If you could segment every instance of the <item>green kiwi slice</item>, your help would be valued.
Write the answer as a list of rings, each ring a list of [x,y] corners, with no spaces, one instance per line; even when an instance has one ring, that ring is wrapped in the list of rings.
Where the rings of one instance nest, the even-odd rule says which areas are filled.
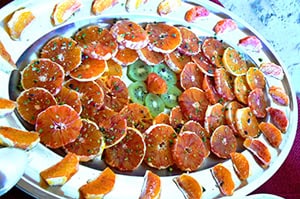
[[[158,114],[164,111],[165,107],[165,105],[163,101],[159,96],[152,93],[151,93],[147,94],[147,95],[145,99],[145,102],[146,108],[147,106],[150,112],[153,117],[157,116]]]
[[[127,75],[130,80],[135,81],[143,81],[147,79],[148,74],[152,72],[153,69],[152,66],[148,65],[142,61],[140,60],[138,60],[132,64],[128,66],[127,71]]]
[[[162,63],[163,64],[158,64],[154,66],[153,72],[154,72],[164,79],[167,83],[169,85],[176,84],[177,81],[177,77],[175,73],[166,65]]]
[[[167,108],[172,108],[178,105],[178,97],[181,95],[182,91],[174,85],[168,85],[168,88],[167,93],[161,95],[161,98],[164,102]]]
[[[145,83],[140,81],[136,81],[136,82],[131,83],[128,88],[129,96],[131,101],[135,103],[140,103],[138,104],[144,105],[146,96],[148,92],[147,91],[147,87]]]

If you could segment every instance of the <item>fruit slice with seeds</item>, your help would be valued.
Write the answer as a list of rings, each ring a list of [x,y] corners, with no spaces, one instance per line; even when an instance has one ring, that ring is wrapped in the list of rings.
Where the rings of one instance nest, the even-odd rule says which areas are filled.
[[[170,124],[174,129],[177,132],[179,132],[184,124],[185,124],[186,120],[184,117],[184,116],[181,110],[180,106],[176,106],[172,108],[170,112],[170,116],[169,121],[170,119]]]
[[[137,103],[143,105],[145,104],[145,100],[147,93],[148,93],[146,84],[144,82],[138,81],[130,84],[128,88],[130,100],[134,103]]]
[[[68,19],[77,11],[81,8],[82,5],[80,0],[65,0],[58,3],[56,4],[54,8],[51,16],[52,22],[54,25],[58,25],[63,23]]]
[[[222,59],[224,52],[225,49],[223,43],[220,41],[214,38],[208,38],[204,40],[202,46],[202,51],[205,56],[209,59],[209,61],[217,67],[222,67]]]
[[[176,84],[177,80],[177,76],[176,75],[169,67],[162,63],[163,64],[158,64],[154,66],[153,71],[155,73],[156,73],[166,81],[168,85],[175,84]]]
[[[246,74],[248,70],[248,66],[245,60],[238,51],[231,47],[227,47],[223,53],[222,62],[224,65],[227,71],[233,75],[238,76],[244,75]]]
[[[229,196],[233,195],[235,187],[231,172],[224,166],[220,163],[216,165],[211,169],[211,171],[212,175],[216,182],[222,194],[226,195],[224,196]]]
[[[140,60],[138,60],[132,64],[128,66],[127,73],[128,78],[132,80],[133,81],[142,81],[146,80],[148,76],[152,71],[153,70],[151,66],[146,64],[142,61]]]
[[[160,197],[161,189],[161,181],[160,177],[151,171],[149,170],[147,170],[144,176],[144,181],[141,189],[141,193],[140,194],[139,199],[157,199]]]
[[[182,54],[177,50],[176,50],[169,53],[165,54],[165,62],[171,70],[175,72],[176,73],[180,73],[186,64],[192,61],[190,56],[189,56]]]
[[[178,48],[179,51],[184,54],[189,56],[198,54],[200,52],[201,48],[201,41],[196,34],[189,29],[185,27],[179,27],[180,33],[181,31],[182,38],[182,42],[180,46]]]
[[[138,56],[137,51],[120,45],[119,46],[117,54],[112,57],[113,60],[120,65],[125,66],[129,65],[133,63],[138,60]]]
[[[63,86],[61,90],[55,97],[57,104],[61,105],[66,104],[70,106],[79,114],[81,114],[82,110],[82,106],[79,93],[73,90]]]
[[[162,63],[164,60],[164,54],[157,52],[154,51],[148,46],[145,47],[141,49],[138,49],[137,52],[139,56],[140,60],[144,61],[146,64],[150,65],[154,65]]]
[[[249,86],[251,90],[254,90],[256,88],[264,89],[266,84],[266,81],[264,75],[258,68],[254,67],[250,67],[247,72],[246,75],[246,79]]]
[[[249,162],[245,156],[241,153],[236,152],[232,152],[230,155],[233,165],[234,169],[238,176],[240,180],[245,180],[249,177],[250,173],[250,167]]]
[[[203,191],[201,186],[197,180],[193,177],[190,175],[184,173],[174,178],[173,179],[173,180],[184,196],[186,198],[198,199],[202,198]]]
[[[244,138],[249,137],[257,137],[259,134],[259,130],[257,118],[255,116],[252,112],[249,106],[244,108],[236,109],[235,120],[236,127],[240,136]]]
[[[178,98],[181,94],[182,92],[179,88],[174,85],[168,85],[168,88],[167,93],[163,94],[160,96],[161,98],[164,102],[166,107],[168,108],[172,108],[178,105]]]
[[[202,89],[202,84],[204,76],[197,64],[193,63],[194,62],[190,62],[186,64],[180,74],[180,83],[181,87],[185,90],[191,87],[196,87]]]
[[[152,116],[152,117],[156,117],[159,113],[163,112],[165,108],[165,105],[163,101],[159,96],[152,93],[151,93],[147,94],[147,95],[145,99],[145,104],[146,106],[149,110]]]

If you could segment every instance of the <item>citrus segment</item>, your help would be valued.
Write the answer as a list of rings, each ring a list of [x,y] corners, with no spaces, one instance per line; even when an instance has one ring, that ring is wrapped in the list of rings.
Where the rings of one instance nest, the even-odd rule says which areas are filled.
[[[270,144],[274,147],[278,148],[282,141],[282,137],[281,132],[274,124],[267,122],[262,122],[259,124],[259,128],[267,139]]]
[[[212,134],[216,128],[224,124],[225,122],[225,106],[219,103],[215,103],[217,104],[209,105],[208,104],[207,110],[206,108],[204,123],[204,127],[208,133]]]
[[[152,172],[153,171],[147,170],[144,176],[144,181],[142,186],[141,193],[139,197],[139,199],[157,199],[160,197],[161,187],[161,181],[160,177]]]
[[[211,169],[212,175],[214,178],[222,194],[229,196],[233,195],[235,187],[234,181],[233,181],[231,172],[224,166],[220,163],[216,165]]]
[[[238,176],[240,180],[245,180],[249,177],[250,173],[250,167],[249,162],[245,156],[242,153],[234,152],[230,154],[231,159],[233,164],[234,169]]]
[[[176,73],[180,73],[186,64],[192,61],[190,56],[189,56],[182,54],[177,50],[174,51],[170,53],[165,54],[165,62],[169,67],[170,69]]]
[[[236,129],[237,127],[238,133],[239,135],[244,138],[249,137],[256,137],[259,135],[259,131],[258,124],[259,126],[257,119],[250,109],[250,107],[244,107],[246,108],[241,108],[236,110],[235,119]]]
[[[230,32],[234,30],[238,27],[235,21],[231,19],[223,19],[219,21],[218,21],[214,27],[213,29],[216,34],[222,34],[220,33]]]
[[[0,117],[1,117],[13,112],[14,108],[15,109],[17,104],[15,103],[17,102],[8,99],[2,98],[0,96]]]
[[[82,5],[80,0],[65,0],[55,5],[55,6],[52,13],[51,18],[54,25],[58,25],[63,23],[68,19],[77,11],[81,8]]]
[[[251,90],[256,89],[254,88],[259,88],[264,89],[266,84],[266,81],[264,75],[258,68],[254,67],[250,67],[247,72],[246,75],[246,79],[249,86]]]
[[[271,120],[276,127],[281,130],[281,132],[285,133],[286,132],[289,125],[289,121],[287,117],[285,112],[279,109],[271,107],[269,107],[266,109],[269,114],[271,118]]]
[[[148,92],[155,94],[163,94],[167,92],[168,86],[165,80],[157,74],[155,73],[150,73],[146,79],[147,87]]]
[[[263,47],[261,42],[256,36],[250,35],[252,36],[247,36],[243,38],[240,39],[238,43],[238,46],[242,47],[246,50],[256,52],[260,52]]]
[[[179,132],[183,125],[185,124],[186,120],[184,117],[184,116],[180,107],[181,106],[176,106],[171,109],[170,114],[169,121],[170,119],[170,125],[174,128],[176,132]]]
[[[276,86],[271,86],[269,89],[269,93],[271,96],[274,102],[280,105],[287,106],[289,103],[289,97],[285,92],[283,89],[283,88]]]
[[[203,81],[202,83],[202,87],[205,93],[205,95],[208,100],[211,104],[220,103],[224,103],[224,99],[220,96],[218,92],[216,91],[215,84],[213,77],[207,76],[209,75],[204,75]]]
[[[112,57],[113,60],[120,65],[125,66],[126,66],[133,63],[138,59],[138,55],[136,51],[137,50],[135,50],[121,46],[119,44],[119,48],[117,54]]]
[[[162,15],[166,15],[172,12],[178,8],[182,5],[181,0],[162,0],[159,4],[157,8],[157,10],[158,14],[162,16]]]
[[[120,1],[117,0],[93,0],[92,8],[92,12],[96,15],[98,15],[102,13],[104,11],[111,7],[112,7]]]
[[[189,29],[185,27],[179,27],[179,29],[181,33],[182,38],[182,42],[178,49],[181,53],[189,56],[198,54],[200,52],[201,48],[201,42],[197,35]]]
[[[79,93],[73,90],[63,86],[61,90],[55,97],[57,104],[61,105],[66,104],[70,106],[79,114],[81,113],[82,109],[82,105],[80,99]]]
[[[190,62],[186,64],[180,74],[180,84],[182,88],[186,90],[187,89],[191,87],[196,87],[201,89],[204,76],[197,64],[193,63],[194,62]]]
[[[12,58],[10,54],[6,49],[3,43],[2,42],[1,40],[0,42],[0,56],[5,60],[14,68],[16,68],[16,65]]]
[[[234,99],[235,99],[234,91],[233,86],[234,81],[233,78],[230,73],[229,73],[223,68],[217,68],[215,72],[215,77],[214,77],[216,89],[219,94],[220,95],[225,99],[230,101]]]
[[[140,60],[144,61],[146,64],[150,65],[154,65],[162,63],[164,60],[164,54],[151,50],[149,46],[147,46],[141,49],[138,49],[137,52],[139,56]]]
[[[235,135],[239,135],[236,124],[236,111],[244,107],[243,105],[236,101],[232,101],[228,103],[227,103],[225,107],[225,121],[227,125],[231,128]]]
[[[195,178],[187,174],[184,173],[179,176],[172,179],[183,194],[185,198],[195,199],[199,199],[202,198],[202,188],[201,186]]]
[[[236,99],[240,102],[244,104],[248,104],[248,97],[251,90],[247,82],[246,77],[244,74],[243,76],[239,76],[235,77],[234,82],[234,93],[236,97]]]
[[[227,47],[224,52],[223,54],[222,61],[224,65],[228,72],[230,72],[232,75],[239,76],[247,74],[248,68],[247,64],[245,60],[240,54],[238,51],[231,47]]]
[[[223,43],[220,41],[214,38],[208,38],[204,40],[202,46],[202,51],[204,54],[210,61],[213,64],[217,67],[222,67],[222,59],[224,52],[225,49]]]
[[[281,80],[284,78],[284,74],[282,66],[278,65],[274,63],[262,63],[259,68],[265,75],[276,78],[276,79]]]
[[[250,92],[248,98],[248,104],[251,109],[252,113],[258,118],[263,118],[266,116],[267,112],[266,113],[267,103],[263,90],[259,88],[256,88]]]
[[[169,126],[170,122],[170,118],[169,114],[163,112],[159,114],[153,119],[153,124],[168,124]]]
[[[195,6],[191,8],[185,13],[185,20],[188,22],[194,22],[198,19],[202,17],[205,17],[209,15],[209,11],[204,7],[200,6]]]
[[[191,56],[192,61],[198,65],[203,73],[209,76],[214,76],[215,70],[216,70],[216,66],[210,63],[210,61],[204,56],[202,52],[201,52],[196,55]]]

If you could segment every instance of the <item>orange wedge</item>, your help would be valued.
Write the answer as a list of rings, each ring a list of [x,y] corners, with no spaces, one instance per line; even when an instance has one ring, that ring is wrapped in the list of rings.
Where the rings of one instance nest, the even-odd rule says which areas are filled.
[[[249,177],[250,171],[250,166],[248,161],[245,156],[242,153],[234,152],[230,154],[231,159],[233,164],[233,166],[237,174],[240,179],[241,180],[245,180]]]
[[[201,186],[197,180],[193,177],[190,175],[186,174],[182,174],[179,176],[172,179],[183,194],[185,198],[194,199],[198,199],[202,198],[202,195],[203,191]]]
[[[263,47],[262,43],[261,42],[257,37],[252,35],[253,36],[247,36],[239,40],[238,45],[248,51],[259,52],[260,52]]]
[[[272,146],[278,148],[282,141],[282,137],[281,132],[275,125],[269,122],[261,122],[259,125],[259,127],[262,132]]]
[[[155,94],[163,94],[167,92],[168,87],[166,81],[161,77],[157,74],[152,72],[148,76],[146,82],[148,92]]]
[[[277,79],[282,80],[284,78],[284,74],[282,66],[278,65],[274,63],[262,63],[259,68],[265,75],[273,77]]]
[[[220,34],[225,32],[229,32],[234,30],[238,28],[238,27],[235,21],[231,19],[226,19],[228,18],[224,19],[223,19],[217,22],[213,29],[216,34]]]
[[[185,19],[186,21],[191,23],[196,21],[198,19],[202,17],[204,17],[208,16],[210,12],[204,7],[202,6],[195,6],[191,8],[185,13]]]
[[[120,1],[118,0],[94,0],[92,6],[92,12],[96,15],[100,14],[105,10],[106,10],[111,7],[112,7]]]
[[[2,98],[0,96],[0,117],[1,117],[13,112],[16,107],[16,102],[13,101],[8,99]]]
[[[248,69],[248,67],[246,61],[241,56],[238,51],[233,48],[229,47],[227,47],[224,52],[223,55],[222,61],[227,71],[233,75],[238,76],[244,75],[247,73]]]
[[[229,196],[233,195],[235,187],[234,181],[233,181],[231,172],[224,166],[220,163],[216,165],[211,169],[212,175],[214,178],[220,190],[224,195]]]
[[[5,60],[14,68],[16,68],[15,62],[13,60],[11,56],[7,50],[6,49],[3,43],[0,41],[0,56]]]
[[[139,199],[158,199],[160,198],[161,186],[161,181],[160,177],[149,170],[147,170],[144,176],[144,181],[142,186],[141,193],[139,197]]]
[[[80,0],[64,0],[55,5],[51,17],[52,22],[54,25],[58,25],[63,23],[72,16],[75,12],[79,10],[82,5]]]
[[[157,11],[159,15],[166,15],[174,11],[179,8],[182,4],[181,0],[162,0],[159,4],[157,10]]]
[[[283,88],[276,86],[271,86],[269,89],[269,93],[271,96],[274,102],[280,105],[287,106],[289,103],[289,97],[285,92]]]
[[[286,132],[289,125],[289,121],[286,114],[283,110],[277,108],[269,107],[266,109],[269,114],[271,118],[272,123],[284,133]]]

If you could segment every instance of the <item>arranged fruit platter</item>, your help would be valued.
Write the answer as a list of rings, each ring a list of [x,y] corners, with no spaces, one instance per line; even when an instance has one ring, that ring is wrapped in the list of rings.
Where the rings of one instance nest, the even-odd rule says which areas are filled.
[[[130,0],[125,1],[111,0],[68,0],[43,2],[36,0],[25,1],[16,0],[1,9],[1,80],[0,113],[0,145],[21,148],[27,151],[29,158],[28,166],[18,186],[35,197],[56,198],[125,198],[200,198],[239,197],[249,194],[270,178],[279,168],[291,149],[296,133],[298,112],[296,100],[284,65],[267,41],[255,30],[245,22],[219,6],[207,1],[155,0],[148,1]]]

